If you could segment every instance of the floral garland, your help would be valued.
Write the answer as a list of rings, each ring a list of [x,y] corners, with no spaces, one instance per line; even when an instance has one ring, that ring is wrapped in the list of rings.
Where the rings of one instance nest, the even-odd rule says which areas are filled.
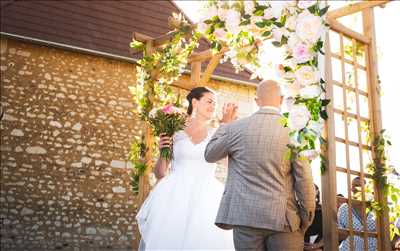
[[[372,175],[372,178],[374,182],[367,183],[367,191],[369,199],[368,204],[369,210],[372,210],[380,214],[383,210],[387,210],[389,214],[390,230],[390,237],[392,240],[395,234],[400,235],[400,229],[395,226],[394,223],[396,219],[400,218],[400,175],[393,167],[388,165],[387,156],[387,150],[391,143],[387,136],[385,134],[385,130],[382,130],[375,138],[373,144],[373,148],[375,155],[373,162],[369,164],[367,168]],[[374,183],[379,190],[383,192],[384,197],[388,199],[388,205],[384,206],[374,199],[373,191]]]
[[[320,144],[326,142],[321,136],[323,124],[327,117],[326,107],[330,101],[325,98],[325,82],[320,76],[318,68],[318,55],[322,53],[323,44],[322,37],[327,29],[327,25],[323,19],[329,7],[321,8],[318,1],[209,1],[205,7],[205,13],[198,25],[198,30],[208,38],[214,51],[220,51],[222,47],[228,47],[229,51],[225,55],[225,60],[229,59],[238,71],[246,67],[255,73],[253,77],[259,76],[261,71],[260,58],[267,56],[261,47],[265,41],[271,39],[273,45],[284,48],[286,52],[286,57],[283,63],[278,66],[278,72],[283,80],[283,86],[293,101],[289,108],[289,112],[284,114],[284,125],[290,128],[290,159],[299,156],[311,160],[319,156],[321,157],[321,170],[325,169],[325,159],[320,153]]]
[[[187,63],[187,59],[198,45],[201,36],[181,14],[174,14],[170,20],[170,25],[175,27],[170,33],[172,37],[169,43],[155,50],[152,54],[148,54],[144,43],[134,40],[131,42],[130,47],[136,50],[144,50],[144,57],[137,62],[137,80],[134,86],[129,87],[132,94],[137,105],[137,111],[140,116],[141,120],[147,123],[149,122],[149,114],[153,107],[162,106],[168,103],[173,103],[179,107],[180,101],[180,97],[173,93],[170,85],[181,76]],[[147,168],[144,157],[146,151],[158,152],[155,147],[146,145],[143,138],[133,140],[128,158],[133,165],[132,180],[132,189],[136,194],[138,191],[139,177],[143,175]]]

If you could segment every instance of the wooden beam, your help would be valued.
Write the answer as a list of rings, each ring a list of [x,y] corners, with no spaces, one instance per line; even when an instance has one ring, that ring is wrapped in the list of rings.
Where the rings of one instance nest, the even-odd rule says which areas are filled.
[[[186,81],[181,78],[179,78],[179,79],[173,82],[172,85],[172,86],[176,87],[189,91],[193,88],[195,87],[190,81]]]
[[[192,54],[188,59],[188,63],[190,63],[196,61],[203,61],[211,59],[214,55],[211,49],[209,49],[204,51],[196,53],[192,53]],[[223,47],[220,52],[216,53],[222,53],[222,54],[228,51],[229,50],[227,47]]]
[[[207,83],[209,80],[213,72],[219,63],[221,58],[222,58],[224,54],[222,53],[218,53],[214,55],[209,62],[203,74],[202,73],[201,83]]]
[[[326,91],[326,97],[331,100],[330,104],[327,107],[327,111],[329,118],[325,123],[325,127],[323,132],[323,136],[328,142],[326,148],[322,148],[323,154],[327,160],[327,168],[321,176],[322,205],[323,233],[324,250],[338,250],[338,238],[336,196],[337,193],[336,188],[336,161],[335,138],[334,115],[333,106],[334,102],[332,77],[331,54],[331,50],[328,33],[327,33],[324,45],[325,57],[325,69]]]
[[[349,15],[362,11],[366,9],[371,8],[378,6],[382,6],[391,1],[387,0],[384,0],[386,1],[364,1],[356,3],[353,3],[337,9],[330,11],[327,13],[327,17],[330,18],[334,19]]]
[[[143,43],[145,43],[149,40],[153,40],[154,38],[138,32],[133,32],[132,37],[133,39]]]
[[[170,42],[173,37],[173,32],[170,32],[168,33],[155,38],[154,38],[138,32],[134,32],[133,35],[133,39],[134,39],[140,42],[145,43],[148,41],[152,40],[153,42],[153,46],[155,47],[159,47],[169,42]]]
[[[201,66],[201,61],[196,61],[191,63],[191,84],[195,86],[199,84],[200,84]]]
[[[353,38],[365,44],[369,44],[370,43],[370,39],[366,36],[362,34],[352,30],[348,28],[336,20],[331,18],[328,18],[327,20],[329,25],[331,29],[339,33],[341,33],[351,38]]]
[[[368,71],[367,77],[369,85],[370,111],[372,114],[372,129],[369,131],[373,132],[373,136],[379,135],[382,128],[382,120],[380,98],[380,86],[378,76],[378,70],[376,37],[375,28],[374,14],[372,9],[367,9],[363,11],[363,25],[364,33],[371,39],[371,43],[368,47],[367,54],[367,67]],[[375,183],[375,191],[376,197],[375,197],[382,206],[383,210],[377,218],[377,232],[379,233],[378,244],[378,250],[382,250],[386,251],[391,250],[389,227],[389,217],[387,207],[387,199],[384,194],[384,191],[380,190]],[[374,159],[376,158],[376,154],[373,150],[372,154]]]

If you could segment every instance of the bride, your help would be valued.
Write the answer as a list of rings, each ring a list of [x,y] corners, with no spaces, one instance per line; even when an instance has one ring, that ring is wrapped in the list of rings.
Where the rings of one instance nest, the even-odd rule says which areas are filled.
[[[214,176],[216,165],[205,162],[204,155],[205,148],[215,130],[207,126],[215,111],[215,94],[210,89],[203,87],[196,87],[190,91],[187,97],[189,102],[188,113],[189,117],[185,129],[176,133],[172,139],[166,136],[160,138],[159,149],[166,146],[173,147],[173,158],[171,163],[159,158],[155,166],[154,172],[159,181],[141,207],[136,217],[142,238],[140,244],[139,250],[162,250],[166,249],[181,250],[189,249],[206,250],[234,250],[232,231],[221,230],[214,223],[224,188],[222,184]],[[229,123],[236,118],[237,108],[234,104],[226,104],[223,109],[222,123]],[[167,170],[171,169],[167,176]]]

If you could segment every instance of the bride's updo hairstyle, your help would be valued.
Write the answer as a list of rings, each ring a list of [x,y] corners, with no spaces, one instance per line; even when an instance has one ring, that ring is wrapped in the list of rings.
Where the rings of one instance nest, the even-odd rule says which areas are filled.
[[[197,88],[193,88],[186,97],[186,100],[187,98],[189,104],[187,109],[187,113],[188,115],[192,115],[193,110],[193,106],[192,101],[194,99],[199,100],[203,97],[205,93],[214,93],[212,90],[206,87],[195,87]]]

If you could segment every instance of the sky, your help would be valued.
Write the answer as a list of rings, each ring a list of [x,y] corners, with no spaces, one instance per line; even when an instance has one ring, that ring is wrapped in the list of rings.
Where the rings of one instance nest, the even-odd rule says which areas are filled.
[[[383,126],[392,142],[392,146],[389,150],[389,162],[400,170],[400,112],[398,111],[400,104],[400,74],[399,69],[400,51],[399,47],[400,43],[400,32],[395,30],[399,28],[395,26],[400,24],[400,1],[394,1],[387,4],[385,8],[378,7],[374,8],[375,18],[375,24],[378,52],[378,67],[379,77],[381,81],[381,103]],[[187,15],[193,22],[197,22],[200,16],[199,8],[201,6],[199,1],[174,1]],[[265,60],[265,64],[273,64],[275,60],[279,60],[280,56],[280,52],[271,46],[270,59]],[[337,8],[347,3],[344,1],[328,1],[328,5],[331,5],[331,8]],[[313,172],[316,183],[320,185],[320,174],[318,168],[313,168]],[[346,191],[340,191],[341,187],[338,185],[338,193],[343,193]]]

